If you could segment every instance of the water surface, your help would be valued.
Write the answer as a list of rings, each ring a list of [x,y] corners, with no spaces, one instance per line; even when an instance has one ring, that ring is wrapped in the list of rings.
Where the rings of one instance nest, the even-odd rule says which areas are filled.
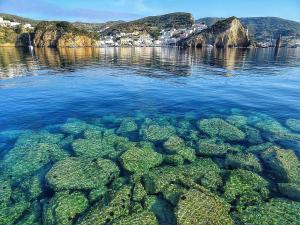
[[[0,177],[3,190],[0,194],[0,224],[128,224],[137,221],[149,221],[153,225],[157,219],[159,224],[199,224],[209,221],[213,224],[299,224],[300,161],[300,49],[281,49],[277,52],[273,49],[224,49],[182,50],[174,48],[36,49],[32,52],[17,48],[0,48]],[[195,209],[194,218],[183,213],[190,208]],[[196,200],[197,207],[192,207],[194,198],[205,199],[206,204]],[[207,215],[208,205],[216,209]],[[218,223],[218,213],[222,215],[219,219],[224,223]]]

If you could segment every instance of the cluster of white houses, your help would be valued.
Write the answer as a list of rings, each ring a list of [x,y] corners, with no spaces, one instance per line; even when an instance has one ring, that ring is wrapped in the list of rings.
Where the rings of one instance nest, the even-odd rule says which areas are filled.
[[[33,29],[32,25],[28,23],[26,24],[22,24],[18,22],[12,22],[8,20],[4,20],[1,16],[0,18],[0,27],[10,27],[14,28],[12,27],[22,26],[22,28],[27,29]]]
[[[189,28],[175,29],[175,28],[167,30],[161,30],[159,37],[155,39],[149,34],[145,32],[141,32],[137,31],[130,33],[118,33],[113,35],[107,36],[102,37],[100,41],[100,46],[143,46],[163,46],[176,45],[176,43],[182,39],[186,38],[190,35],[202,31],[208,27],[203,23],[198,23],[200,24],[196,24]]]

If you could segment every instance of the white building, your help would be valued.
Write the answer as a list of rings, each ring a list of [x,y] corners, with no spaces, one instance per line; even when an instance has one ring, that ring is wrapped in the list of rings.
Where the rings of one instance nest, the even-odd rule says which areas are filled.
[[[23,27],[25,29],[33,29],[33,28],[31,24],[24,24]]]

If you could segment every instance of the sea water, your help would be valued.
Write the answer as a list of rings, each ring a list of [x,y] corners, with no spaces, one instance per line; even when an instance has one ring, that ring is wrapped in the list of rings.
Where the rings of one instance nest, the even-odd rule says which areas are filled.
[[[296,49],[218,49],[186,50],[171,48],[35,49],[31,51],[19,48],[0,48],[0,224],[205,224],[300,224],[300,50]]]

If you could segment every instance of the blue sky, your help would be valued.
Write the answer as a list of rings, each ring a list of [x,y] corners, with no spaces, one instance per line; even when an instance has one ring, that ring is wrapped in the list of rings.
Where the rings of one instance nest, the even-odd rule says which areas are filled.
[[[233,15],[238,17],[269,16],[281,17],[287,19],[295,20],[300,22],[300,0],[248,0],[246,1],[238,0],[151,0],[73,0],[0,0],[0,12],[5,12],[36,19],[55,20],[81,21],[90,22],[102,22],[112,20],[131,20],[146,16],[163,14],[173,12],[189,12],[193,14],[195,18],[208,17],[228,17]]]

